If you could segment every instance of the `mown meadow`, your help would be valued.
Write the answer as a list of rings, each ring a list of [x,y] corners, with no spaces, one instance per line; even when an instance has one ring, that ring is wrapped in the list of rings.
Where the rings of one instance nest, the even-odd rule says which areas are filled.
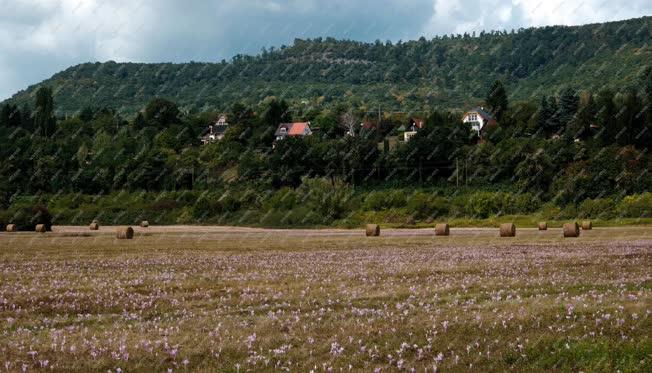
[[[563,239],[558,228],[542,232],[520,229],[515,238],[498,238],[496,229],[452,229],[450,237],[437,237],[424,230],[384,230],[380,237],[366,238],[360,230],[240,230],[167,232],[165,227],[138,228],[134,240],[116,240],[112,233],[92,233],[83,228],[45,233],[0,233],[0,368],[9,371],[53,370],[58,371],[281,371],[465,371],[545,370],[576,371],[649,371],[652,367],[651,315],[652,293],[652,234],[648,226],[621,228],[600,228],[583,232],[579,238]]]

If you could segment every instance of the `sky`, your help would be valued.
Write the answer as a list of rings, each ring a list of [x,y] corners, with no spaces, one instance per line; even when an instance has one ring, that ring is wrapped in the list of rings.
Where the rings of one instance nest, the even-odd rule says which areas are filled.
[[[506,30],[547,25],[572,25],[634,18],[652,14],[652,1],[646,0],[530,0],[362,0],[97,0],[0,0],[0,100],[8,98],[16,92],[50,77],[55,73],[80,63],[111,60],[119,62],[173,62],[229,60],[235,54],[255,54],[266,48],[290,45],[295,38],[331,37],[364,41],[407,40],[446,34],[488,30]]]

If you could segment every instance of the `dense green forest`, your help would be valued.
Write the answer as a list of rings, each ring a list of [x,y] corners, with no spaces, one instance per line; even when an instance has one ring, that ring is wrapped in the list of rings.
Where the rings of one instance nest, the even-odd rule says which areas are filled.
[[[485,132],[481,138],[462,122],[458,112],[437,110],[415,113],[426,119],[424,127],[409,141],[395,141],[413,115],[388,111],[370,119],[362,107],[342,103],[331,108],[291,111],[288,102],[271,96],[254,107],[237,103],[227,113],[230,124],[222,140],[201,146],[198,136],[221,112],[183,113],[176,103],[162,98],[153,99],[134,118],[126,119],[110,108],[85,108],[75,115],[62,118],[55,117],[57,103],[51,89],[42,87],[35,93],[33,110],[5,103],[0,109],[0,224],[47,214],[46,205],[56,223],[87,223],[94,218],[109,223],[132,223],[144,217],[155,223],[206,223],[295,226],[320,225],[355,225],[367,220],[411,224],[446,217],[488,218],[497,216],[531,214],[557,219],[585,216],[609,219],[650,217],[652,208],[652,160],[648,148],[652,141],[652,70],[649,66],[640,73],[632,86],[616,92],[606,87],[595,93],[572,86],[542,96],[539,101],[510,103],[508,91],[500,80],[493,82],[483,102],[499,123]],[[309,119],[315,130],[312,136],[275,141],[274,132],[279,123]],[[348,123],[354,123],[354,136],[345,135]],[[362,120],[373,125],[360,127]]]
[[[606,87],[617,91],[636,84],[641,68],[652,59],[652,18],[644,17],[623,21],[570,27],[560,26],[442,36],[429,40],[366,43],[331,39],[296,40],[292,46],[266,50],[255,56],[237,55],[231,60],[218,63],[151,64],[106,62],[81,64],[56,74],[52,78],[18,93],[6,102],[20,106],[33,104],[36,91],[41,85],[52,88],[58,116],[77,114],[87,106],[113,109],[124,117],[131,117],[155,97],[164,97],[178,104],[181,112],[228,111],[235,102],[254,108],[271,95],[287,101],[292,110],[323,109],[343,103],[355,106],[365,111],[411,111],[431,111],[437,109],[465,108],[481,101],[491,82],[501,79],[507,87],[512,101],[538,99],[541,95],[556,92],[568,85],[593,92]]]
[[[550,27],[434,38],[395,44],[324,40],[296,41],[293,46],[263,52],[259,57],[236,56],[232,62],[215,64],[83,64],[67,70],[0,105],[0,225],[13,222],[26,229],[36,220],[81,224],[96,219],[109,224],[130,224],[145,218],[154,223],[210,223],[276,226],[357,225],[367,221],[409,225],[440,219],[489,219],[519,215],[555,220],[585,217],[647,222],[652,216],[652,155],[652,85],[650,17],[625,21],[575,27]],[[484,131],[481,138],[461,121],[461,109],[483,104],[499,124]],[[274,133],[280,122],[311,121],[313,136],[275,141]],[[202,145],[198,137],[223,113],[230,124],[222,140]],[[424,118],[424,126],[410,141],[399,141],[412,118]]]

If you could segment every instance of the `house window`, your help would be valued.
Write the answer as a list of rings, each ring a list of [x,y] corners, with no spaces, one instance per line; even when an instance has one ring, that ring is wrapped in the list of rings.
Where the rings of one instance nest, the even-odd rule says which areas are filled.
[[[471,121],[477,121],[477,114],[475,113],[470,113],[468,117],[468,120]]]

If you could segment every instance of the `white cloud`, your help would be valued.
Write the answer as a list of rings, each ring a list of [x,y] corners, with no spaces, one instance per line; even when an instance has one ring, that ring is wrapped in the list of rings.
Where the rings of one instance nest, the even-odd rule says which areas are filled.
[[[523,27],[554,25],[575,25],[640,17],[652,13],[652,3],[648,0],[617,1],[601,0],[584,0],[580,2],[564,0],[515,0],[511,1],[495,0],[463,0],[459,1],[441,0],[433,0],[433,8],[434,12],[428,23],[423,28],[423,33],[430,36],[454,33],[458,34],[475,31],[504,30],[516,29]]]
[[[533,26],[554,25],[566,25],[591,23],[639,17],[650,13],[652,6],[650,2],[646,0],[636,0],[619,2],[604,0],[586,0],[579,2],[563,0],[537,0],[533,1],[519,1],[514,4],[521,8],[529,24]]]

